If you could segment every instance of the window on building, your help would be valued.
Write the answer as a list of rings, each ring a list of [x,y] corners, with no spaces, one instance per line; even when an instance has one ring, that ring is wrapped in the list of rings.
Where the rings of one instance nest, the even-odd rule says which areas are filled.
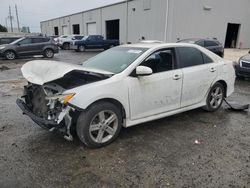
[[[198,49],[191,47],[179,47],[177,48],[179,60],[181,65],[181,67],[186,68],[184,67],[189,67],[193,66],[200,65],[204,64],[203,59],[202,53]]]
[[[54,27],[54,35],[58,36],[59,34],[58,27]]]
[[[80,34],[80,25],[79,24],[75,24],[73,25],[72,26],[73,30],[73,34]]]
[[[175,67],[174,49],[164,49],[166,50],[161,50],[156,52],[151,55],[140,65],[145,66],[146,66],[152,69],[153,71],[153,73],[158,73],[173,70]]]
[[[151,8],[151,0],[143,0],[143,9],[146,10],[150,10]]]

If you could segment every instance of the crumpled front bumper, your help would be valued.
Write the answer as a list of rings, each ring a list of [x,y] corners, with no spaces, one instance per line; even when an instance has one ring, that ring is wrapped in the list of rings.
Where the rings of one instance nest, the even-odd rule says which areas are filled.
[[[23,112],[23,114],[27,115],[28,116],[36,123],[41,127],[45,129],[50,129],[54,127],[57,127],[58,126],[57,122],[51,120],[47,120],[40,117],[39,117],[32,112],[22,99],[18,99],[17,98],[16,103]]]

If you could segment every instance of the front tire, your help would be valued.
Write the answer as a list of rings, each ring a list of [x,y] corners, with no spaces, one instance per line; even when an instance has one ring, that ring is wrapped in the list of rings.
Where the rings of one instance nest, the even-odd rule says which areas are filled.
[[[86,111],[81,113],[78,119],[76,127],[77,134],[80,140],[87,146],[91,148],[99,148],[107,145],[114,141],[118,136],[122,126],[122,121],[121,110],[115,105],[111,103],[107,102],[100,102],[98,103],[93,105]]]
[[[224,86],[220,83],[216,83],[211,89],[208,94],[206,101],[206,105],[203,109],[209,112],[213,112],[218,110],[221,106],[223,102],[223,100],[225,96],[225,90]]]
[[[54,56],[54,51],[51,49],[45,49],[44,52],[44,57],[47,58],[53,58]]]
[[[17,57],[16,56],[15,52],[11,51],[6,51],[4,54],[5,59],[9,60],[13,60]]]

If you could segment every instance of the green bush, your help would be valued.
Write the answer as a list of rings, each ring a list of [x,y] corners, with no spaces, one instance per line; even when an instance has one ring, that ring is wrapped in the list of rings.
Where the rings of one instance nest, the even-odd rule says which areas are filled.
[[[8,31],[6,27],[1,25],[0,23],[0,32],[7,32]]]

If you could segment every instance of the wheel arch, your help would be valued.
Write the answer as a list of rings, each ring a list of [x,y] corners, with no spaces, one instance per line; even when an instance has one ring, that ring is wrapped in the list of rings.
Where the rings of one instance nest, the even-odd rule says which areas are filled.
[[[8,49],[4,51],[4,54],[9,51],[13,52],[17,57],[18,55],[18,53],[13,49]]]
[[[122,118],[125,119],[126,119],[127,115],[126,117],[127,114],[125,109],[121,102],[115,99],[111,98],[101,98],[103,99],[99,99],[89,105],[86,109],[87,110],[93,105],[94,105],[101,102],[108,102],[113,104],[118,107],[121,111]]]
[[[223,97],[227,97],[227,86],[228,88],[226,81],[222,80],[219,80],[215,83],[219,83],[222,84],[225,90],[225,96]]]
[[[52,50],[55,54],[55,52],[54,49],[52,47],[48,46],[44,48],[43,51],[44,52],[48,49]]]

